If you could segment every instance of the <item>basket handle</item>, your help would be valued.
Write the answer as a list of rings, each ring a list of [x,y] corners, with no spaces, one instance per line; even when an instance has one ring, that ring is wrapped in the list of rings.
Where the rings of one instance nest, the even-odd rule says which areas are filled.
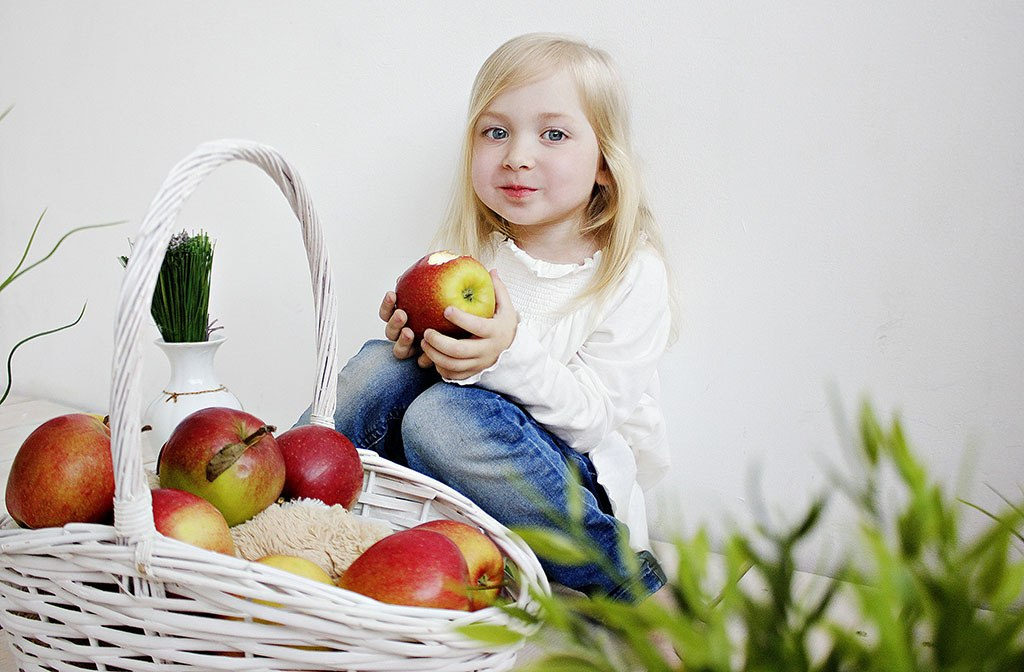
[[[333,427],[333,415],[336,402],[336,383],[337,315],[330,264],[322,230],[310,198],[298,174],[274,149],[251,141],[229,139],[204,143],[173,167],[154,198],[140,228],[121,286],[115,321],[110,405],[111,443],[115,481],[114,526],[119,542],[134,545],[153,538],[155,533],[150,492],[142,461],[141,436],[141,324],[149,314],[157,278],[172,232],[172,226],[182,205],[208,174],[224,163],[240,159],[255,164],[276,182],[300,222],[309,265],[316,318],[316,350],[318,366],[313,392],[312,414],[314,423]]]

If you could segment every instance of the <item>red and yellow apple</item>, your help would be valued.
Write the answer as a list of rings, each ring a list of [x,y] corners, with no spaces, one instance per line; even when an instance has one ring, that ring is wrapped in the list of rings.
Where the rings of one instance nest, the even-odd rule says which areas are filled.
[[[321,583],[334,586],[334,583],[330,576],[324,569],[314,562],[302,557],[283,554],[271,554],[253,561],[259,564],[272,567]],[[312,651],[325,651],[330,649],[319,646],[299,646],[289,645],[290,648]],[[253,599],[253,602],[281,609],[281,604],[273,601]],[[255,622],[263,624],[274,624],[274,622],[256,617]],[[233,653],[228,655],[237,656]]]
[[[201,548],[230,555],[235,555],[235,545],[225,518],[215,506],[201,497],[186,491],[172,488],[158,488],[151,491],[154,522],[157,531],[164,535]]]
[[[452,336],[464,336],[465,332],[446,319],[443,314],[446,307],[453,306],[473,315],[488,318],[493,316],[495,308],[495,294],[492,279],[486,268],[476,258],[447,251],[437,251],[422,257],[398,278],[395,290],[397,297],[396,307],[406,312],[408,318],[407,325],[419,339],[427,328]]]
[[[20,446],[11,466],[6,487],[5,500],[8,512],[21,526],[32,528],[59,527],[72,522],[101,523],[110,521],[113,512],[114,482],[109,426],[100,418],[84,413],[73,413],[52,418],[33,430]]]
[[[409,529],[394,533],[378,541],[359,555],[338,579],[338,586],[390,604],[463,610],[469,610],[469,577],[466,562],[457,545],[444,535],[428,530]]]
[[[285,463],[272,433],[274,429],[251,414],[236,409],[213,407],[199,410],[185,417],[172,432],[161,450],[158,460],[159,483],[161,487],[185,490],[206,499],[219,509],[230,527],[245,522],[277,500],[281,493],[285,478]]]
[[[334,585],[333,581],[328,573],[318,564],[304,557],[285,554],[272,554],[256,559],[257,563],[272,567],[325,584]]]
[[[447,519],[437,519],[420,524],[411,529],[426,529],[442,534],[452,540],[458,547],[467,563],[470,590],[469,594],[471,611],[494,604],[504,580],[504,556],[496,544],[478,528],[463,522]]]
[[[334,585],[334,581],[326,571],[316,563],[306,558],[285,554],[272,554],[256,559],[256,563],[272,567],[324,584]],[[279,603],[262,600],[254,600],[255,602],[271,606],[280,607]]]
[[[328,505],[339,504],[350,510],[362,491],[363,477],[363,467],[357,450],[350,440],[341,433],[332,428],[316,425],[305,425],[290,429],[275,438],[285,462],[286,474],[282,496],[287,499],[306,498],[319,500]]]

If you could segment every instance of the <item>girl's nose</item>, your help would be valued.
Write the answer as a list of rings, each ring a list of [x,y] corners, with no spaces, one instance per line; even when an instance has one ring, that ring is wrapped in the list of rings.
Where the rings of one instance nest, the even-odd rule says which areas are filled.
[[[503,164],[505,168],[515,170],[528,169],[534,167],[534,158],[527,141],[521,139],[519,140],[514,140],[506,144],[506,151]]]

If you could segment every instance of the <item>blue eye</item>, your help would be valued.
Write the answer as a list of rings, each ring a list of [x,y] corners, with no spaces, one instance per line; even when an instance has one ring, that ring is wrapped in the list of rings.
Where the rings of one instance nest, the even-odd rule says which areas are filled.
[[[508,131],[499,127],[489,127],[482,132],[484,136],[493,140],[502,140],[508,137]]]
[[[560,142],[566,138],[566,134],[562,131],[558,129],[550,129],[545,131],[542,135],[546,140],[554,142]]]

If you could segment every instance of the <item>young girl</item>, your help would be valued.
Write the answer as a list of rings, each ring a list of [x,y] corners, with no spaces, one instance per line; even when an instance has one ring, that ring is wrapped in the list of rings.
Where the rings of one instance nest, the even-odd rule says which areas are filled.
[[[567,515],[568,492],[575,487],[583,502],[583,527],[588,538],[607,553],[617,571],[598,565],[573,566],[541,559],[551,580],[586,593],[635,600],[657,591],[666,578],[649,550],[643,491],[665,474],[668,463],[656,368],[672,332],[671,298],[658,230],[646,206],[631,153],[623,88],[606,53],[558,35],[531,34],[509,40],[488,58],[478,74],[472,92],[459,187],[442,237],[446,246],[477,257],[492,270],[497,303],[493,319],[478,318],[449,306],[444,315],[472,336],[458,340],[429,329],[417,343],[393,292],[387,292],[380,309],[388,341],[369,341],[339,374],[336,427],[359,447],[375,451],[455,488],[506,526],[554,526],[550,511]]]

